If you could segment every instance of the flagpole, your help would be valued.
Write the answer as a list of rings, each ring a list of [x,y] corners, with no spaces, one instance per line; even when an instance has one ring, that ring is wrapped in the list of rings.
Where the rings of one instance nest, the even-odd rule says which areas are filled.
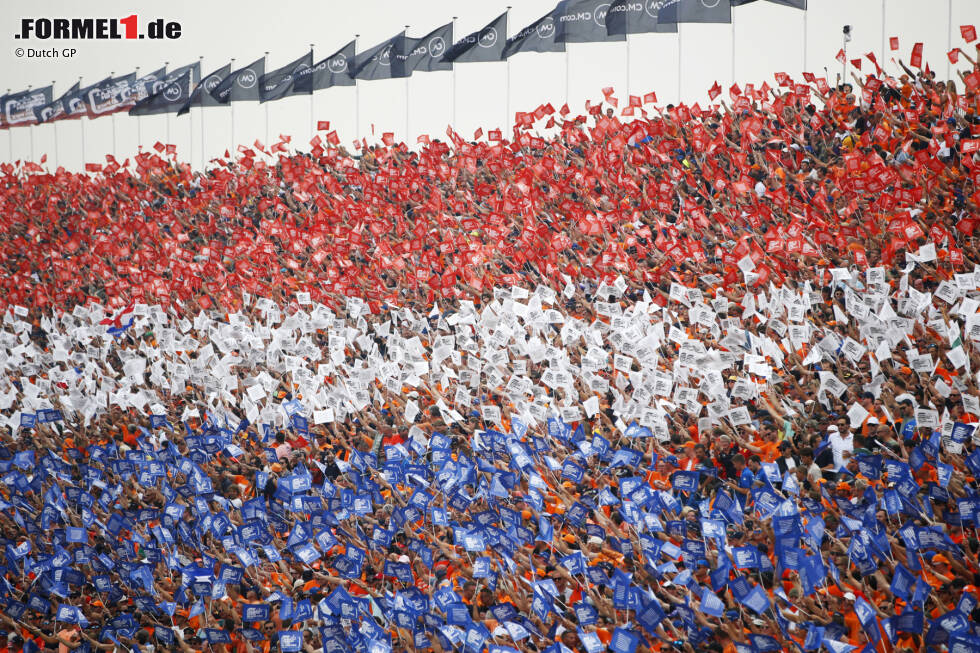
[[[84,166],[86,157],[85,146],[85,129],[84,127],[86,116],[83,115],[79,117],[79,121],[81,133],[82,166],[84,171]],[[81,82],[82,78],[80,75],[79,80],[79,85],[81,89]]]
[[[188,164],[193,168],[194,160],[194,149],[193,145],[194,137],[193,113],[189,109],[188,113],[189,119],[189,151]],[[192,75],[188,81],[188,90],[189,94],[193,92],[191,83],[192,79]]]
[[[410,135],[410,83],[411,75],[409,74],[405,79],[405,143],[409,144],[411,140]],[[407,32],[410,26],[405,24],[405,33],[407,39]]]
[[[630,69],[630,35],[627,29],[627,33],[625,37],[626,70],[626,95],[627,101],[629,101],[630,91],[631,70]],[[566,103],[568,102],[567,91],[566,89]]]
[[[506,86],[505,101],[506,105],[505,124],[505,136],[511,135],[510,120],[511,110],[510,112],[511,72],[511,64],[509,55],[506,62]],[[509,27],[509,12],[512,7],[509,4],[506,9],[507,21]],[[567,65],[567,51],[566,54],[566,94],[567,92],[567,82],[568,78]]]
[[[881,7],[882,14],[881,25],[881,66],[884,67],[887,60],[886,55],[886,49],[885,45],[886,41],[886,4],[887,4],[886,0],[882,0]]]
[[[55,169],[57,169],[59,161],[59,156],[57,120],[52,122],[52,127],[54,131],[54,161]],[[56,82],[54,79],[52,82],[52,97],[54,97],[54,92],[53,92]],[[64,107],[61,108],[64,110]]]
[[[737,79],[736,74],[736,44],[735,40],[736,36],[735,23],[735,9],[733,6],[731,9],[731,73],[732,83],[735,84]]]
[[[358,80],[355,78],[355,139],[360,139],[360,120],[359,101],[360,97]],[[355,34],[354,45],[354,60],[356,64],[357,48],[357,41],[359,37],[359,34]]]
[[[569,101],[570,77],[570,57],[568,49],[567,44],[565,44],[565,81],[565,103],[567,104]]]
[[[234,126],[234,119],[235,115],[234,108],[234,102],[232,97],[233,93],[233,86],[234,82],[232,82],[232,90],[229,95],[229,103],[231,111],[231,124],[230,128],[231,132],[231,158],[234,158],[235,143]],[[234,65],[235,58],[231,58],[230,63],[230,70],[232,74],[235,70]]]
[[[169,112],[165,112],[165,121],[166,141],[165,145],[170,145],[170,129]],[[164,62],[165,70],[169,65],[169,60]]]
[[[33,128],[33,124],[29,124],[29,145],[30,149],[29,152],[29,159],[32,163],[34,160],[34,147]],[[28,85],[27,90],[30,91],[32,85]]]
[[[803,12],[803,71],[806,71],[807,67],[807,56],[808,34],[808,20],[807,18],[808,14],[805,9]]]
[[[141,121],[140,116],[138,113],[136,116],[137,135],[138,147],[138,151],[141,151],[142,144],[141,143]],[[140,78],[139,71],[141,67],[137,66],[135,68],[136,79],[139,80]]]
[[[454,129],[456,128],[456,66],[453,62],[451,72],[451,123]],[[457,16],[453,16],[452,21],[452,32],[453,36],[451,41],[455,39],[456,31],[456,24]],[[448,45],[451,47],[452,43]]]
[[[8,137],[8,154],[9,162],[12,164],[14,160],[13,155],[12,139],[13,129],[9,128],[7,129]],[[8,96],[11,92],[11,89],[9,87],[7,91]]]
[[[311,134],[311,140],[316,134],[315,111],[313,91],[314,91],[313,84],[314,77],[312,73],[310,82],[311,86],[310,99],[310,112]],[[314,44],[310,43],[311,53],[311,64],[315,65],[315,59],[313,55],[314,49]]]
[[[682,23],[678,22],[677,24],[678,60],[678,83],[677,81],[678,97],[677,101],[680,105],[682,94],[682,46],[681,38],[682,28]]]
[[[269,103],[265,101],[265,145],[267,149],[270,145],[269,132]],[[268,66],[267,59],[269,53],[267,50],[264,54],[264,70],[268,70]],[[261,94],[261,87],[260,92]]]
[[[952,39],[952,0],[948,0],[947,4],[948,14],[947,37],[947,53],[952,49],[951,45]],[[950,69],[951,63],[948,56],[946,58],[946,69],[947,67],[946,78],[947,82],[951,79],[950,74]]]
[[[205,128],[204,123],[203,101],[202,99],[201,116],[201,152],[202,162],[201,171],[203,172],[206,166]],[[199,60],[201,68],[202,76],[204,71],[203,64],[203,56],[199,56]],[[188,106],[188,111],[190,114],[193,110],[193,106]],[[199,83],[203,85],[204,81],[203,76]],[[202,85],[202,93],[205,92]],[[193,96],[193,90],[190,95]]]
[[[112,154],[115,158],[116,148],[116,130],[115,111],[110,116],[111,120],[112,136]],[[110,71],[110,78],[114,78],[114,71]]]

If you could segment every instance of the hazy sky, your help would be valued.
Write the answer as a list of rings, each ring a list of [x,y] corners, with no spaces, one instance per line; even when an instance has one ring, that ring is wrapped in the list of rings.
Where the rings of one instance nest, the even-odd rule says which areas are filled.
[[[231,146],[233,112],[235,142],[247,144],[286,133],[305,150],[316,120],[329,120],[347,145],[357,136],[392,131],[397,139],[414,143],[420,133],[443,138],[452,117],[452,87],[455,78],[455,126],[468,139],[476,128],[504,127],[515,110],[530,110],[549,100],[557,108],[567,100],[573,111],[583,112],[585,99],[600,100],[602,87],[613,86],[618,97],[655,91],[660,103],[706,101],[708,88],[717,80],[726,90],[735,78],[738,83],[771,81],[773,72],[822,74],[826,65],[832,82],[842,67],[833,58],[842,45],[842,25],[853,25],[853,39],[848,45],[848,59],[874,51],[892,72],[898,68],[888,61],[897,55],[907,62],[913,43],[924,42],[924,58],[944,76],[950,44],[974,51],[960,39],[959,25],[980,23],[980,0],[810,0],[807,13],[761,1],[733,10],[733,25],[682,25],[678,34],[631,35],[628,43],[568,44],[566,53],[523,53],[501,63],[458,64],[454,72],[418,73],[406,79],[362,82],[355,87],[331,88],[304,96],[267,103],[236,103],[234,108],[193,109],[191,116],[108,117],[7,130],[0,134],[0,161],[47,155],[49,163],[78,169],[84,160],[102,163],[107,152],[122,158],[159,140],[176,144],[181,159],[201,165],[202,151],[212,158]],[[512,4],[508,30],[511,35],[552,9],[557,0],[404,0],[312,1],[90,0],[85,3],[49,0],[0,2],[0,92],[54,83],[55,97],[81,77],[84,85],[110,75],[155,69],[168,60],[172,69],[201,57],[204,74],[235,58],[239,66],[268,53],[267,71],[292,61],[314,44],[314,61],[333,52],[359,33],[358,50],[365,50],[408,26],[408,35],[419,36],[457,16],[455,38],[482,27]],[[177,40],[43,41],[15,39],[22,17],[124,17],[137,12],[141,23],[157,18],[181,22],[182,36]],[[40,59],[17,58],[17,47],[76,47],[74,58]],[[886,38],[899,36],[901,49],[891,53]]]

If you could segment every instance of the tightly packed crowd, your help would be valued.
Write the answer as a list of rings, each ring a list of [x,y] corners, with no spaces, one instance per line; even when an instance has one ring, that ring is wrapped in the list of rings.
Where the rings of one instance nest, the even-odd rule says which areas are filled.
[[[975,651],[980,649],[980,432],[980,258],[973,232],[980,223],[980,67],[961,50],[959,80],[939,81],[930,72],[873,73],[833,87],[814,76],[729,90],[730,104],[654,107],[631,97],[621,122],[611,90],[582,117],[547,106],[519,115],[512,139],[426,141],[416,152],[390,142],[349,154],[331,134],[308,154],[289,153],[285,138],[265,158],[246,148],[202,174],[152,152],[73,174],[29,164],[2,167],[0,255],[4,281],[0,343],[0,487],[2,650],[291,652],[459,650],[469,653],[707,651]]]

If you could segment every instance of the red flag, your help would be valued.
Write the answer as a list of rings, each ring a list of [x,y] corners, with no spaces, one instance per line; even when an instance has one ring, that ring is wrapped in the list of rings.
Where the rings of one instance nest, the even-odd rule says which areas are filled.
[[[958,62],[959,50],[958,48],[954,48],[947,53],[947,57],[952,64],[956,64]]]
[[[339,144],[339,138],[335,130],[331,131],[327,134],[327,140],[330,144],[335,146]]]
[[[836,54],[835,59],[840,63],[845,63],[846,57],[843,49],[840,49],[838,53]]]
[[[891,51],[895,51],[899,49],[899,41],[898,37],[889,37],[889,46]]]
[[[922,68],[922,63],[923,43],[919,42],[914,44],[912,51],[910,59],[910,65],[917,68]]]
[[[382,136],[382,140],[385,145],[391,147],[394,143],[394,136],[392,132],[384,132]]]
[[[643,98],[644,103],[657,103],[657,97],[655,92],[651,92],[644,95]]]
[[[861,70],[862,66],[862,60],[859,58],[855,59],[850,60],[850,62],[854,68],[858,69],[856,70]]]
[[[330,122],[328,121],[318,121],[317,124],[317,130],[320,131],[326,131],[330,129]]]
[[[567,103],[565,103],[561,108],[558,113],[563,117],[569,114],[570,110]]]
[[[642,100],[640,96],[630,95],[629,98],[629,107],[640,107],[642,104]]]
[[[709,90],[708,94],[710,99],[713,100],[721,93],[721,88],[718,82],[716,80],[713,85]]]
[[[482,137],[484,132],[483,131],[482,127],[477,129],[474,133],[473,140],[478,140]]]
[[[977,39],[977,35],[975,27],[972,25],[963,25],[959,28],[963,39],[968,43],[970,43]]]

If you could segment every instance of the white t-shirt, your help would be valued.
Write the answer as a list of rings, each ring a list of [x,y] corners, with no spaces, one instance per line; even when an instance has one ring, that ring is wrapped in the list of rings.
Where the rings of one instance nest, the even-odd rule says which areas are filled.
[[[829,445],[832,450],[834,461],[834,471],[838,471],[845,467],[845,460],[843,455],[845,451],[849,452],[853,452],[853,434],[848,432],[846,436],[842,436],[839,432],[832,432],[829,438]]]

